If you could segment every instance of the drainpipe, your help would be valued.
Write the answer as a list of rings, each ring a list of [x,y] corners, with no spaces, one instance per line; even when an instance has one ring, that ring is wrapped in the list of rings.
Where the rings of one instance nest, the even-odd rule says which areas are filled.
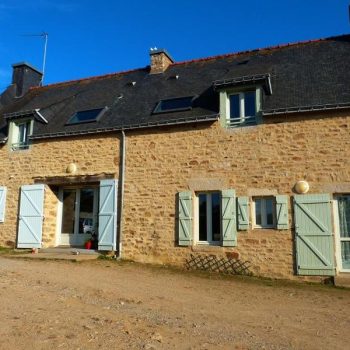
[[[126,136],[124,130],[122,130],[121,133],[122,138],[121,141],[121,147],[120,154],[121,158],[120,161],[119,184],[120,182],[119,191],[119,206],[118,227],[118,258],[122,258],[122,229],[123,215],[124,193],[124,187],[125,169],[125,165],[126,143]]]

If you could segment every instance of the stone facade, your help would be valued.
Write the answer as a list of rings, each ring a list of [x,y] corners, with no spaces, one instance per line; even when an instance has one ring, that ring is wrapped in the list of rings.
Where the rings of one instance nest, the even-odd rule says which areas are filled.
[[[43,246],[51,246],[55,244],[56,240],[57,208],[58,200],[57,196],[56,185],[68,185],[74,182],[83,182],[94,176],[98,176],[102,178],[107,174],[117,178],[119,173],[119,135],[89,135],[89,136],[54,139],[36,142],[28,150],[16,151],[11,151],[7,145],[0,146],[1,163],[0,184],[7,187],[7,195],[5,217],[5,222],[0,224],[0,245],[15,246],[18,221],[18,214],[20,191],[20,186],[36,183],[50,183],[55,178],[54,185],[46,185],[45,189],[43,235]],[[74,175],[66,173],[66,168],[71,163],[77,164],[77,171]]]
[[[299,180],[305,179],[310,185],[310,193],[350,192],[350,159],[347,151],[350,145],[350,118],[345,111],[336,113],[324,113],[275,118],[268,117],[265,124],[237,129],[223,129],[219,122],[129,131],[126,132],[126,153],[125,190],[122,241],[122,257],[142,262],[181,265],[194,252],[229,257],[233,255],[251,262],[252,270],[255,274],[272,277],[293,278],[295,265],[293,242],[292,197],[290,197],[289,210],[290,230],[250,229],[238,232],[238,247],[195,246],[178,248],[176,240],[176,194],[181,191],[208,191],[234,188],[238,196],[256,196],[282,194],[293,195],[293,186]],[[28,151],[11,152],[6,145],[0,148],[2,163],[0,183],[8,188],[5,222],[0,224],[0,245],[13,246],[16,238],[19,195],[20,185],[49,181],[53,178],[58,178],[57,182],[69,183],[69,178],[76,182],[89,176],[103,176],[109,174],[117,178],[119,173],[119,133],[104,135],[90,135],[35,142]],[[57,209],[58,200],[55,187],[51,184],[45,192],[45,219],[43,227],[43,241],[45,246],[56,245]],[[77,171],[74,175],[66,173],[66,166],[71,163],[77,164]]]

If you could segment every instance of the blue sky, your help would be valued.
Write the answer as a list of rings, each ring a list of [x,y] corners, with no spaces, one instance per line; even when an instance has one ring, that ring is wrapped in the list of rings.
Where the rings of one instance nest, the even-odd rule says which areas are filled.
[[[43,50],[43,40],[39,37],[23,36],[29,34],[37,34],[44,31],[49,33],[45,84],[137,68],[146,66],[149,62],[149,47],[166,48],[176,61],[179,61],[297,41],[350,33],[348,10],[349,0],[251,0],[247,1],[235,0],[175,0],[169,1],[151,0],[131,0],[123,1],[101,0],[97,1],[87,0],[0,0],[0,91],[10,84],[12,71],[11,64],[22,61],[26,61],[41,69]]]

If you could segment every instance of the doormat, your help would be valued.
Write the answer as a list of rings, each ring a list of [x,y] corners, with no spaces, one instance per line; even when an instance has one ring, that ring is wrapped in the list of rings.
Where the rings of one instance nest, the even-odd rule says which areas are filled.
[[[218,257],[213,255],[209,255],[191,254],[189,258],[185,261],[185,268],[188,270],[199,270],[211,272],[215,272],[233,275],[241,275],[252,276],[253,274],[250,270],[250,262],[237,259],[233,259],[222,257]]]

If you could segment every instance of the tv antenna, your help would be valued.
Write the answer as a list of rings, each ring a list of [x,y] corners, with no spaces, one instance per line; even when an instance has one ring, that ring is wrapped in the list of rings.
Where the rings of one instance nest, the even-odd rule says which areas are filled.
[[[39,34],[26,34],[21,36],[30,37],[40,37],[44,38],[44,49],[43,56],[42,73],[42,78],[40,84],[41,85],[43,85],[44,81],[45,71],[46,62],[47,46],[48,38],[48,34],[47,32],[43,32]]]

